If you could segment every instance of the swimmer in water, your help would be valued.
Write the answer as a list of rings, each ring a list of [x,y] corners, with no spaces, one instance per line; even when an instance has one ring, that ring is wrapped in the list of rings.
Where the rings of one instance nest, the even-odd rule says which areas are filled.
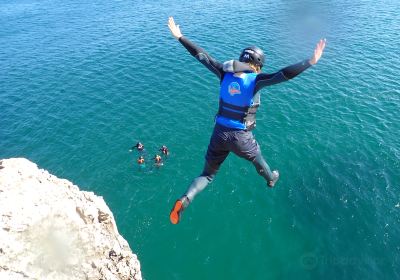
[[[154,162],[155,166],[161,166],[163,165],[162,158],[161,156],[157,154],[153,159],[154,159]]]
[[[137,159],[137,163],[140,165],[143,165],[145,162],[145,160],[143,156],[141,156]]]
[[[144,149],[144,145],[140,142],[139,142],[128,151],[131,152],[136,148],[138,151],[143,151]]]
[[[168,156],[169,155],[169,151],[167,147],[168,146],[163,145],[160,149],[159,151],[161,151],[163,155]]]

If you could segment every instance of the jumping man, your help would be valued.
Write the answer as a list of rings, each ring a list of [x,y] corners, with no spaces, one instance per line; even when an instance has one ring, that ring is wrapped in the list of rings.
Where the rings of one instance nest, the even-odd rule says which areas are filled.
[[[323,52],[326,43],[325,39],[319,41],[311,58],[285,68],[273,74],[260,73],[265,61],[265,57],[263,52],[260,48],[253,46],[245,48],[240,55],[239,61],[233,60],[223,63],[217,61],[183,35],[180,30],[179,25],[175,24],[174,19],[170,16],[168,25],[172,34],[189,52],[193,56],[219,78],[220,83],[219,109],[217,114],[214,128],[205,158],[206,162],[202,173],[194,179],[183,196],[176,201],[170,215],[171,223],[175,224],[179,222],[182,211],[193,201],[194,197],[206,187],[214,178],[219,168],[230,152],[251,162],[255,167],[257,171],[266,181],[269,187],[273,187],[279,178],[279,174],[277,170],[272,171],[261,154],[260,148],[251,131],[256,125],[255,115],[260,103],[260,90],[265,87],[290,80],[318,62]]]

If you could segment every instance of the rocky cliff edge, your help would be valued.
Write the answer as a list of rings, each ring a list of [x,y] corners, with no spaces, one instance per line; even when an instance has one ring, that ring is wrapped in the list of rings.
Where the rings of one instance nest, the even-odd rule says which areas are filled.
[[[91,280],[142,279],[139,262],[136,255],[132,252],[127,242],[118,232],[113,215],[103,199],[91,192],[80,191],[78,187],[67,180],[57,178],[28,160],[21,158],[0,160],[0,279],[47,279],[58,280],[84,279]]]

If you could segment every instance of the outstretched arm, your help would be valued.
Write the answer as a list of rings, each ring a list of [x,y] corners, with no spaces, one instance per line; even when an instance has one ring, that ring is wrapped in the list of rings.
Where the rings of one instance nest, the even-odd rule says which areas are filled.
[[[318,43],[315,49],[312,57],[296,64],[286,67],[277,72],[272,74],[268,74],[264,73],[258,74],[256,80],[255,93],[264,87],[276,84],[282,82],[287,81],[295,77],[307,69],[311,66],[316,64],[321,57],[326,44],[326,39],[321,39]]]
[[[192,42],[184,36],[182,34],[178,25],[175,24],[173,17],[170,17],[168,24],[170,30],[172,34],[189,52],[193,56],[204,65],[211,71],[222,81],[224,75],[223,64],[217,61],[208,54],[201,48],[197,46]]]

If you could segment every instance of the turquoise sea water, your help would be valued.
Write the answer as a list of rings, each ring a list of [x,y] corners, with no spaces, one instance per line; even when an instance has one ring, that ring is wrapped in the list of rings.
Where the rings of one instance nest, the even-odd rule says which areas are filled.
[[[58,176],[67,178],[82,188],[103,196],[114,213],[119,229],[140,258],[144,279],[400,279],[400,119],[400,49],[399,44],[400,24],[400,1],[258,1],[126,1],[17,1],[1,0],[0,5],[0,158],[26,157]],[[173,203],[184,191],[192,179],[200,173],[218,102],[218,80],[170,36],[166,23],[169,15],[174,15],[184,34],[221,61],[237,58],[242,48],[254,44],[264,49],[267,55],[266,72],[272,72],[310,56],[317,40],[325,36],[328,42],[326,51],[319,64],[293,80],[264,90],[255,134],[270,165],[280,170],[281,178],[275,189],[268,189],[251,164],[231,155],[223,165],[216,179],[188,208],[178,226],[169,224],[168,214]],[[135,156],[127,151],[138,140],[142,140],[151,155],[162,144],[169,145],[172,155],[163,168],[150,173],[140,172],[135,166]]]

